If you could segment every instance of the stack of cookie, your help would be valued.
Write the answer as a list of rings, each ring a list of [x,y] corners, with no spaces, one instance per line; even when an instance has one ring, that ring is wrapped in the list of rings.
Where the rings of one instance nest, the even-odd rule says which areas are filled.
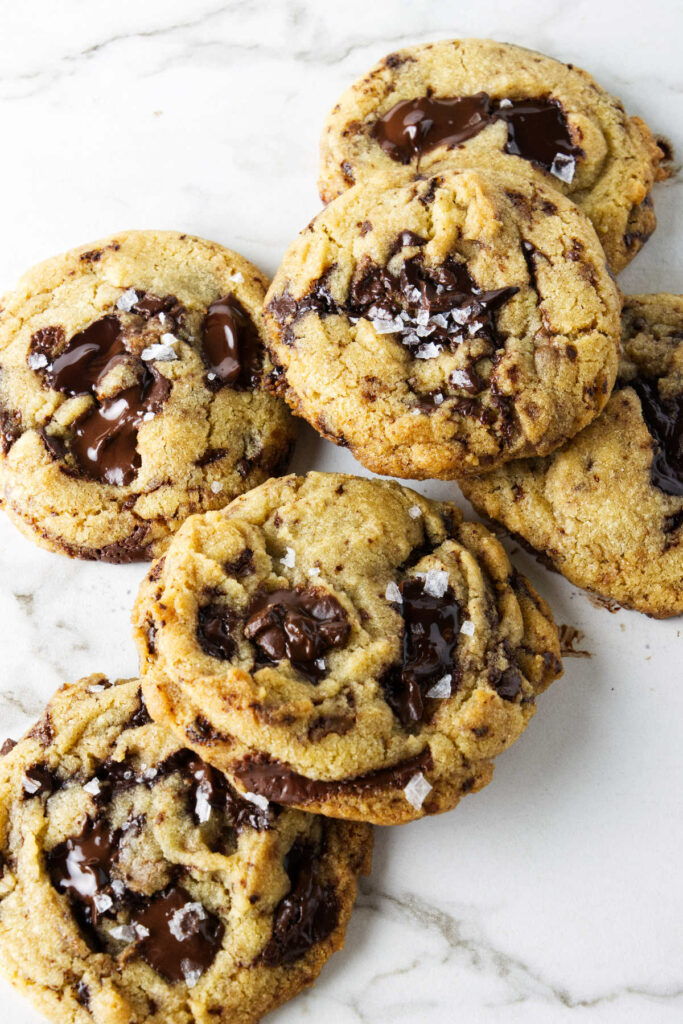
[[[454,503],[431,501],[396,482],[325,473],[281,477],[296,435],[289,407],[376,472],[397,477],[456,479],[476,506],[547,556],[569,579],[655,615],[683,612],[683,459],[682,454],[683,300],[662,295],[623,300],[613,278],[655,228],[649,192],[667,151],[583,72],[513,46],[466,40],[393,53],[342,98],[324,129],[321,192],[329,204],[290,247],[272,285],[248,261],[217,245],[177,233],[128,232],[49,261],[25,275],[0,315],[0,495],[7,514],[36,542],[71,556],[117,562],[154,559],[132,611],[141,678],[112,682],[98,674],[58,691],[39,722],[19,743],[5,742],[0,763],[0,949],[8,977],[59,1024],[252,1023],[311,982],[343,939],[360,874],[369,871],[373,824],[394,825],[448,810],[491,780],[494,758],[523,733],[540,694],[561,672],[558,632],[549,608],[483,524],[465,521]]]

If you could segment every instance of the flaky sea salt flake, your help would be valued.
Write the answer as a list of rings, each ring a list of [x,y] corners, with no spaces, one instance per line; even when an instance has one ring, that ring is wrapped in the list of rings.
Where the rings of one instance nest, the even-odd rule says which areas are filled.
[[[560,180],[566,183],[572,183],[575,174],[576,164],[575,159],[571,156],[559,153],[557,153],[550,168],[552,174]]]
[[[29,795],[33,795],[39,791],[41,787],[41,782],[26,775],[22,778],[22,787],[25,793]]]
[[[422,514],[421,508],[417,505],[413,505],[408,509],[408,513],[411,518],[415,519],[419,518]]]
[[[370,321],[375,332],[381,335],[386,334],[395,333],[403,329],[403,321],[398,317],[389,319],[385,318],[373,317]]]
[[[141,359],[145,361],[160,361],[164,362],[177,360],[178,356],[171,344],[178,341],[172,334],[164,334],[162,337],[162,342],[152,344],[141,351]]]
[[[132,288],[128,288],[119,298],[116,304],[116,308],[124,312],[130,312],[132,308],[138,300],[137,292]]]
[[[130,943],[134,941],[136,937],[136,933],[134,929],[131,925],[117,925],[109,930],[109,936],[115,940]]]
[[[432,342],[428,342],[423,344],[416,350],[415,354],[416,358],[425,360],[435,358],[440,354],[441,350],[438,345]]]
[[[393,603],[402,603],[402,596],[399,587],[394,581],[390,581],[387,585],[385,595],[386,600]]]
[[[264,811],[268,809],[269,805],[269,801],[265,796],[251,792],[245,792],[244,795],[245,799],[252,803]]]
[[[101,791],[101,786],[99,780],[96,778],[92,778],[83,786],[83,790],[93,796],[99,795]]]
[[[280,560],[283,565],[288,568],[292,568],[295,566],[296,556],[294,549],[288,546],[285,555]]]
[[[195,800],[195,806],[194,808],[196,817],[199,823],[204,823],[210,819],[212,812],[212,808],[210,800],[210,786],[205,778],[196,789]]]
[[[46,367],[48,364],[48,357],[43,353],[31,353],[27,359],[27,363],[30,369],[37,370]]]
[[[472,636],[475,632],[475,628],[474,623],[470,620],[465,620],[461,625],[460,632],[468,636]]]
[[[196,986],[200,979],[202,974],[202,969],[193,964],[192,960],[184,959],[181,962],[181,969],[184,980],[188,988],[192,988]]]
[[[444,596],[449,586],[449,577],[447,571],[430,569],[423,575],[424,581],[424,592],[436,598],[440,598]]]
[[[168,927],[170,932],[178,941],[182,941],[197,933],[199,924],[206,918],[206,910],[200,902],[189,902],[174,911],[168,919]]]
[[[410,780],[404,789],[404,793],[407,800],[416,810],[420,810],[424,802],[432,787],[422,772],[417,772]]]
[[[219,493],[223,488],[224,484],[220,481],[212,481],[210,485],[211,491],[215,494]]]
[[[445,674],[427,691],[426,696],[433,699],[443,699],[451,696],[452,674]]]

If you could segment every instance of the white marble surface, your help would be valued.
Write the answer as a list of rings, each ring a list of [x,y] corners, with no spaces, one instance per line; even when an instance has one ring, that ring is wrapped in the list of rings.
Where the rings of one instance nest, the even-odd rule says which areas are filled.
[[[413,41],[460,35],[487,35],[527,45],[584,66],[683,151],[681,45],[683,13],[676,0],[623,0],[426,2],[286,0],[153,0],[95,4],[89,0],[28,0],[0,7],[0,288],[8,287],[25,267],[50,254],[126,227],[178,228],[219,240],[273,271],[287,243],[316,210],[316,142],[323,117],[340,91],[384,53]],[[681,620],[660,624],[633,613],[598,610],[576,589],[520,554],[515,559],[551,601],[558,620],[583,629],[591,659],[566,661],[566,676],[541,699],[539,712],[524,738],[499,760],[494,783],[449,815],[392,831],[378,830],[373,876],[364,884],[344,952],[333,958],[313,990],[271,1017],[280,1024],[319,1019],[340,1024],[499,1022],[510,1024],[672,1022],[682,1020],[680,806]],[[0,736],[20,734],[60,682],[94,671],[133,675],[137,663],[127,627],[130,606],[143,568],[84,565],[39,551],[0,519]],[[624,290],[683,290],[679,177],[655,192],[661,228],[620,281]],[[294,466],[357,469],[351,457],[304,431]],[[40,1018],[3,987],[1,1021],[32,1024]],[[424,492],[458,497],[454,485],[424,485]]]

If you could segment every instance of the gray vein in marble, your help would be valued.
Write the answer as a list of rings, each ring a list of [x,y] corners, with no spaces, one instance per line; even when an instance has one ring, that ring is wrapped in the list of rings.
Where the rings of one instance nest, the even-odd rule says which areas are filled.
[[[669,1002],[683,997],[683,984],[676,988],[626,985],[586,998],[577,997],[568,990],[545,979],[529,963],[498,948],[481,935],[467,937],[466,930],[472,930],[472,925],[421,899],[413,894],[395,894],[382,891],[371,882],[361,882],[361,892],[356,905],[356,912],[364,910],[403,921],[411,927],[434,935],[445,942],[447,948],[439,961],[444,964],[452,958],[481,973],[487,973],[506,983],[510,989],[510,997],[496,1005],[514,1005],[535,997],[551,1004],[557,1004],[570,1009],[595,1007],[627,997],[635,997]],[[374,985],[386,978],[409,974],[423,965],[425,958],[417,956],[413,962],[394,971],[381,972],[374,975],[367,987]],[[365,1019],[358,1004],[363,1002],[361,996],[353,1003],[361,1021]],[[439,956],[430,956],[432,963]]]

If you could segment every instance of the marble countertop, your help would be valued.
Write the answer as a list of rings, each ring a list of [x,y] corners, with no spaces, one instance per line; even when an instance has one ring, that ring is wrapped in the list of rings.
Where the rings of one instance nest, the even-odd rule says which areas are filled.
[[[680,44],[683,14],[676,0],[573,0],[462,3],[347,0],[338,6],[313,0],[155,0],[94,4],[85,0],[26,0],[3,8],[0,18],[0,120],[3,142],[0,166],[0,291],[38,259],[124,228],[176,228],[224,242],[273,272],[286,245],[319,207],[315,186],[318,137],[323,118],[340,91],[386,52],[414,41],[476,34],[516,42],[584,66],[683,152]],[[493,784],[450,814],[394,830],[378,829],[373,874],[363,885],[344,951],[328,964],[315,988],[268,1019],[283,1024],[319,1019],[340,1024],[446,1024],[453,1021],[517,1024],[675,1022],[683,1015],[680,855],[682,836],[680,811],[681,621],[657,622],[624,610],[612,614],[519,552],[514,560],[551,602],[558,621],[582,629],[590,657],[567,659],[565,677],[540,699],[538,714],[522,740],[498,760]],[[33,547],[0,516],[0,735],[20,735],[60,683],[94,671],[130,676],[137,669],[127,618],[143,569],[73,562]],[[657,188],[655,203],[661,227],[619,281],[624,291],[683,291],[681,177]],[[293,467],[362,471],[350,456],[303,430]],[[7,988],[2,988],[3,1022],[35,1024],[41,1019]],[[452,483],[420,485],[422,492],[463,501]]]

